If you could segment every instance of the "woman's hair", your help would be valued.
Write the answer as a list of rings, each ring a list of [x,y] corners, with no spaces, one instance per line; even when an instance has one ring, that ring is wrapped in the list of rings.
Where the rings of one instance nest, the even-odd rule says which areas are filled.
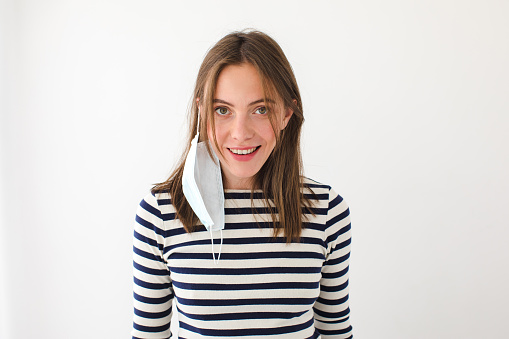
[[[279,45],[267,35],[258,31],[245,31],[228,34],[213,46],[206,55],[198,73],[189,115],[189,131],[186,149],[172,174],[165,182],[155,185],[151,192],[169,192],[178,217],[188,233],[198,229],[198,219],[185,198],[182,187],[182,178],[185,160],[192,140],[200,127],[200,139],[209,140],[206,127],[208,123],[215,132],[213,100],[219,75],[226,66],[246,63],[253,65],[257,71],[261,80],[265,103],[268,108],[269,118],[276,137],[276,145],[272,153],[254,178],[251,197],[255,189],[261,189],[272,218],[275,238],[283,230],[287,242],[299,241],[303,222],[304,211],[311,212],[311,201],[304,195],[303,170],[300,147],[300,139],[301,127],[304,121],[301,98],[293,71],[285,55]],[[293,113],[286,127],[281,132],[278,127],[275,112],[281,112],[285,109],[291,109]],[[198,125],[199,107],[203,110],[199,127]],[[219,148],[214,132],[213,138],[218,150]],[[207,145],[210,154],[212,149]]]

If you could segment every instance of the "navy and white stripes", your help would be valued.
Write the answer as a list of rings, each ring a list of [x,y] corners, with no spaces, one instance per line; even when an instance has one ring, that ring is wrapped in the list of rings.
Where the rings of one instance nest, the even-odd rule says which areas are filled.
[[[178,312],[179,333],[172,336],[182,338],[237,338],[250,339],[271,337],[286,338],[353,338],[349,318],[348,285],[348,267],[350,251],[350,221],[348,205],[329,187],[306,179],[306,184],[317,194],[318,200],[303,229],[300,242],[287,244],[285,237],[273,238],[270,217],[266,211],[261,193],[256,193],[252,204],[249,191],[225,190],[225,225],[221,258],[217,265],[212,260],[210,233],[205,230],[187,234],[176,218],[169,194],[165,193],[147,195],[138,208],[134,233],[134,317],[132,338],[169,338],[172,312]],[[219,232],[213,232],[216,256],[219,249]],[[175,297],[178,310],[172,310],[172,301]],[[259,213],[254,215],[252,207]]]

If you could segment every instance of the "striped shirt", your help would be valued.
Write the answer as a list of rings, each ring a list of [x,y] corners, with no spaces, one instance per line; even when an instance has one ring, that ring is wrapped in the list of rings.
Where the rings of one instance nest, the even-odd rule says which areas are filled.
[[[299,339],[304,338],[353,338],[349,319],[348,278],[350,247],[350,220],[348,207],[344,200],[328,186],[306,179],[305,184],[312,189],[318,199],[313,208],[315,215],[309,214],[303,228],[300,241],[287,244],[284,236],[273,238],[273,227],[261,191],[255,191],[253,202],[249,190],[225,190],[225,227],[222,233],[223,243],[219,260],[216,265],[213,260],[212,246],[217,259],[220,249],[220,232],[199,231],[186,233],[180,221],[175,216],[175,211],[168,193],[149,194],[139,203],[134,232],[134,316],[132,338],[170,338],[170,322],[173,312],[178,312],[179,334],[173,333],[172,338],[236,338],[251,339],[271,337]],[[174,297],[177,310],[171,308]]]

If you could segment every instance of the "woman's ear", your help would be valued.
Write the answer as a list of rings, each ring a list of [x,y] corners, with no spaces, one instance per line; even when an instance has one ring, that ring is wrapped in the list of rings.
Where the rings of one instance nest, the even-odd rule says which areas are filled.
[[[290,119],[293,114],[293,109],[289,107],[286,107],[285,110],[283,119],[281,127],[281,130],[285,129]],[[297,101],[294,99],[293,98],[293,102],[296,106],[297,105]]]

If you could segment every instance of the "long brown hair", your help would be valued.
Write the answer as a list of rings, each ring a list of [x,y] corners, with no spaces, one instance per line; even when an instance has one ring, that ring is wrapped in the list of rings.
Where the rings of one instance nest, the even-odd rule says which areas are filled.
[[[252,190],[261,189],[267,206],[271,214],[274,230],[274,237],[278,236],[282,229],[288,243],[299,240],[303,224],[304,211],[311,213],[312,202],[304,195],[303,168],[300,147],[300,134],[304,119],[300,94],[292,68],[280,46],[270,36],[258,31],[245,31],[228,34],[213,46],[206,55],[198,73],[189,115],[189,129],[187,147],[175,169],[167,180],[154,186],[152,192],[169,192],[177,216],[188,233],[198,230],[198,219],[185,198],[182,187],[182,178],[185,159],[189,151],[189,146],[199,127],[204,140],[209,140],[206,127],[209,122],[215,132],[213,101],[218,77],[220,73],[226,66],[250,63],[257,70],[261,80],[266,106],[272,106],[268,113],[276,138],[276,145],[272,153],[254,178]],[[277,127],[276,116],[272,113],[283,109],[291,109],[293,113],[286,127],[281,131]],[[202,111],[200,126],[198,126],[199,105]],[[220,150],[214,133],[213,140]],[[212,149],[207,145],[210,153]]]

